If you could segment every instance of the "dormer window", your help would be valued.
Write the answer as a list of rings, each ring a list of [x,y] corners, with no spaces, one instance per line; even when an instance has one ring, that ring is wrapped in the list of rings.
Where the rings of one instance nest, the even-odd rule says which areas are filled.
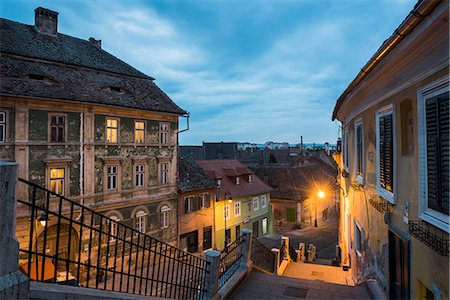
[[[239,185],[240,183],[240,178],[238,175],[236,178],[236,185]]]
[[[252,181],[252,174],[249,174],[248,177],[248,182],[251,183]]]
[[[222,185],[222,183],[221,179],[217,179],[217,188],[220,189]]]

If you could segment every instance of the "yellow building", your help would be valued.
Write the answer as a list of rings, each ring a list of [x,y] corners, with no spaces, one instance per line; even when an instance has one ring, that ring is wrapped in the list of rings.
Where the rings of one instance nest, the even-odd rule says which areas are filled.
[[[354,278],[359,282],[374,276],[391,298],[404,298],[449,299],[449,152],[449,1],[420,0],[406,18],[363,68],[337,101],[332,118],[342,122],[342,153],[338,160],[341,172],[338,179],[342,188],[340,206],[339,243],[341,249],[343,265],[351,265]]]

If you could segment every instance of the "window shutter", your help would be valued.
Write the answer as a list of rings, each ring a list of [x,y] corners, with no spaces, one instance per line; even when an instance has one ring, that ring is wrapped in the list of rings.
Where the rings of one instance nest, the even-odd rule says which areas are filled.
[[[185,211],[186,213],[189,212],[189,202],[188,204],[189,198],[185,198]]]
[[[449,137],[449,95],[447,93],[430,99],[426,103],[426,131],[427,139],[426,143],[427,155],[427,175],[428,207],[449,215],[449,174],[450,170],[449,165],[450,156]]]
[[[392,113],[384,116],[380,117],[379,125],[380,129],[380,151],[379,155],[380,167],[380,185],[387,190],[393,192],[393,134]]]

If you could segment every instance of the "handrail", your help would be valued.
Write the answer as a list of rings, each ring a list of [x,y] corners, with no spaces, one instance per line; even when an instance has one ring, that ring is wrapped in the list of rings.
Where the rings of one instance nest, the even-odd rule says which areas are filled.
[[[252,260],[254,265],[258,267],[271,273],[275,272],[274,271],[275,263],[275,254],[256,238],[253,236],[252,238],[251,257]]]
[[[241,245],[245,242],[245,237],[246,236],[242,235],[232,243],[226,246],[222,251],[220,255],[219,270],[218,288],[220,289],[231,277],[238,269],[240,264],[240,260],[243,254],[242,253]]]
[[[131,227],[107,217],[62,195],[57,194],[32,182],[19,178],[19,183],[27,185],[29,200],[18,199],[18,211],[27,216],[18,218],[18,227],[29,229],[29,235],[19,237],[19,264],[22,272],[29,276],[31,280],[51,282],[150,296],[185,299],[204,298],[208,261],[152,237]]]
[[[289,243],[289,255],[292,261],[297,262],[297,253],[291,243]]]

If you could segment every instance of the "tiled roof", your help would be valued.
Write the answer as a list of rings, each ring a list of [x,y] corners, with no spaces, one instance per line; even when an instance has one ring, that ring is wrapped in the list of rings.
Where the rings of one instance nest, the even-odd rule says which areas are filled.
[[[58,33],[56,37],[40,33],[32,26],[19,23],[4,19],[0,19],[1,80],[0,94],[5,95],[72,101],[131,108],[142,110],[184,114],[184,110],[179,107],[154,83],[152,78],[142,73],[105,51],[94,45],[90,42]]]
[[[191,191],[209,188],[215,188],[216,184],[214,180],[209,177],[206,173],[199,165],[194,162],[182,157],[180,157],[178,161],[179,167],[179,188],[181,192]]]
[[[214,172],[222,178],[222,186],[219,191],[220,196],[224,197],[225,193],[230,193],[231,197],[234,198],[255,195],[262,193],[269,192],[273,189],[261,180],[258,176],[253,176],[252,182],[248,182],[247,178],[241,177],[240,184],[236,185],[235,177],[226,175],[225,172],[231,174],[245,175],[238,172],[238,168],[247,168],[242,163],[237,160],[202,160],[197,162],[207,173]],[[233,169],[233,172],[228,171]]]

